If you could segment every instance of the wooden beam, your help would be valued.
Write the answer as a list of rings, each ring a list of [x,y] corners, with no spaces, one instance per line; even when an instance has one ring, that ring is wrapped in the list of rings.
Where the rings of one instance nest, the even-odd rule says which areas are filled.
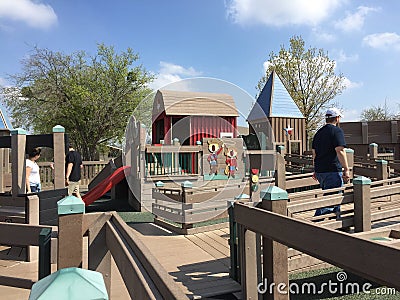
[[[132,299],[155,299],[162,298],[161,295],[147,273],[142,271],[144,271],[139,259],[131,249],[127,248],[124,241],[110,222],[106,222],[106,240],[107,248],[110,249],[111,253],[124,281],[126,287]]]
[[[39,246],[39,237],[40,231],[44,228],[52,228],[48,226],[35,225],[35,226],[27,224],[17,224],[4,222],[0,222],[0,244],[9,245],[28,246],[30,245],[35,246]]]
[[[187,299],[186,295],[178,285],[174,281],[172,278],[161,265],[158,261],[150,252],[146,246],[142,243],[140,239],[135,233],[122,219],[118,214],[114,213],[111,221],[120,235],[131,249],[131,253],[135,253],[146,271],[152,279],[163,297],[169,299]]]
[[[0,286],[7,286],[11,287],[27,289],[31,289],[33,284],[35,283],[35,281],[28,279],[15,277],[1,276],[0,274]]]

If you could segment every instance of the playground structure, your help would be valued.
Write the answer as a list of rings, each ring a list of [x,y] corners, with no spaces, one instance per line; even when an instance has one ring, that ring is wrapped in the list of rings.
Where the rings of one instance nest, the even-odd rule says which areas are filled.
[[[87,196],[92,200],[118,182],[124,173],[131,190],[120,188],[113,192],[123,194],[136,210],[148,209],[156,215],[155,223],[180,234],[191,235],[187,239],[195,240],[203,230],[219,230],[227,226],[227,222],[200,228],[192,225],[204,220],[230,217],[229,254],[223,256],[217,244],[213,250],[215,261],[204,261],[203,268],[215,268],[217,260],[229,259],[230,280],[223,278],[229,287],[224,292],[242,291],[242,298],[257,297],[257,286],[265,277],[271,282],[288,283],[288,273],[335,265],[378,283],[399,289],[398,270],[400,218],[400,180],[397,175],[399,168],[398,162],[382,160],[376,144],[370,145],[369,156],[360,157],[351,149],[346,150],[353,180],[341,188],[321,191],[312,177],[312,158],[297,151],[304,146],[294,147],[285,132],[291,128],[291,136],[301,141],[301,118],[287,126],[288,116],[282,118],[285,127],[258,127],[257,118],[252,136],[247,138],[250,142],[256,135],[258,146],[244,148],[241,139],[236,137],[222,137],[218,131],[203,133],[201,140],[182,134],[179,141],[174,135],[174,128],[163,132],[164,143],[159,135],[155,145],[145,145],[145,128],[132,117],[128,126],[124,160],[109,162],[89,185],[92,194]],[[57,235],[55,239],[55,228],[41,225],[9,224],[0,223],[1,243],[40,247],[38,275],[37,279],[6,278],[0,276],[0,284],[29,289],[35,281],[51,272],[51,268],[84,267],[102,273],[109,295],[115,295],[114,272],[112,276],[113,260],[122,278],[126,298],[167,298],[180,299],[213,296],[210,278],[190,275],[197,265],[188,265],[186,274],[172,277],[173,272],[165,270],[186,253],[182,247],[173,257],[168,251],[168,263],[162,262],[162,257],[154,256],[149,249],[166,249],[170,246],[168,238],[144,237],[143,231],[132,229],[115,213],[84,213],[83,205],[76,203],[73,213],[56,214]],[[316,208],[341,204],[341,215],[312,216]],[[37,207],[41,195],[21,195],[19,199],[14,196],[13,201]],[[266,128],[271,132],[283,132],[282,139],[274,143],[267,139]],[[229,147],[236,151],[235,174],[229,173],[230,154]],[[269,299],[288,299],[288,295],[282,295],[274,292]],[[190,287],[190,281],[194,287],[195,278],[202,287],[201,291]],[[23,140],[23,134],[17,132],[10,139]],[[13,239],[7,240],[7,235],[20,229]],[[43,243],[37,243],[36,238],[43,231]],[[210,163],[213,154],[217,156],[214,165]],[[205,240],[197,242],[205,249]],[[215,245],[218,238],[211,233]],[[291,148],[286,152],[283,144]],[[340,251],[344,244],[348,250]],[[227,202],[231,205],[226,212]],[[158,130],[166,127],[158,125]],[[16,157],[22,157],[19,151]]]

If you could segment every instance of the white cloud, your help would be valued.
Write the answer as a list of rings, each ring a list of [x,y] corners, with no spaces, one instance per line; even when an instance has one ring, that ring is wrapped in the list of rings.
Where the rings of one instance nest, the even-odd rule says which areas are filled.
[[[326,19],[333,13],[335,9],[339,7],[345,0],[282,0],[278,1],[274,0],[232,0],[227,3],[227,15],[234,20],[234,22],[244,25],[249,24],[260,24],[276,26],[291,25],[300,25],[304,24],[309,25],[315,25]]]
[[[350,78],[344,77],[344,82],[343,82],[347,90],[348,89],[359,88],[363,86],[363,83],[361,82],[354,82],[349,79]]]
[[[330,43],[335,41],[336,40],[336,36],[335,35],[322,30],[317,28],[313,28],[312,31],[313,34],[318,41]]]
[[[348,55],[345,53],[343,49],[342,49],[338,51],[333,51],[333,56],[335,61],[339,63],[349,62],[353,62],[358,61],[359,57],[359,55],[358,54]]]
[[[400,50],[400,36],[396,33],[392,32],[392,33],[387,32],[385,33],[377,33],[368,35],[363,38],[363,44],[376,49],[383,49],[381,50],[391,49]]]
[[[36,28],[44,29],[48,28],[57,23],[57,16],[51,6],[46,4],[38,3],[38,1],[28,0],[0,0],[0,20],[5,20],[20,21],[24,22],[29,26]]]
[[[156,75],[157,78],[149,85],[153,89],[158,89],[171,83],[179,81],[185,78],[199,76],[203,73],[197,71],[192,67],[186,68],[182,66],[171,63],[160,61],[160,69]]]
[[[0,87],[4,87],[8,86],[8,84],[7,80],[1,77],[0,78]]]
[[[360,110],[352,109],[344,109],[343,113],[344,115],[342,122],[352,122],[359,121],[360,119]]]
[[[374,12],[379,10],[379,8],[369,7],[363,6],[359,6],[356,12],[352,13],[346,13],[346,17],[338,21],[334,24],[335,28],[339,29],[346,32],[356,31],[361,30],[364,25],[365,19],[367,15],[371,12]]]

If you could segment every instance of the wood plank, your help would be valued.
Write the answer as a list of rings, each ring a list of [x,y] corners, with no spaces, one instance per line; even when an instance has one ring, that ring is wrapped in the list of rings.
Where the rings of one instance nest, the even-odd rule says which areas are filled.
[[[187,235],[186,238],[208,253],[213,257],[216,259],[222,259],[227,257],[226,255],[218,250],[212,246],[206,241],[205,241],[197,235]]]
[[[205,232],[207,233],[199,233],[194,235],[198,237],[206,243],[211,247],[215,249],[219,252],[225,256],[223,257],[229,257],[230,253],[229,248],[227,244],[221,244],[215,240],[216,239],[212,237],[211,238],[210,233]]]
[[[0,286],[6,286],[20,288],[27,289],[31,289],[33,284],[37,282],[29,279],[20,278],[16,277],[2,276],[0,274]]]
[[[0,223],[0,244],[16,245],[23,246],[27,246],[31,245],[34,246],[38,246],[39,240],[39,236],[40,232],[43,228],[47,228],[51,229],[51,227],[38,225],[21,224],[5,223]]]

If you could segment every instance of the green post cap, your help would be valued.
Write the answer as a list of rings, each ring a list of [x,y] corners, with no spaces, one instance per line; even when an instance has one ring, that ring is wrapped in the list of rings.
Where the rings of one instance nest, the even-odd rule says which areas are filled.
[[[359,176],[353,179],[353,185],[370,185],[371,183],[371,179],[363,176]]]
[[[58,210],[58,215],[77,214],[81,213],[85,213],[85,203],[80,199],[74,196],[67,196],[57,202]]]
[[[10,131],[11,136],[12,135],[26,135],[26,130],[25,130],[22,128],[17,128]]]
[[[283,145],[277,145],[276,147],[276,151],[280,153],[282,153],[285,148]]]
[[[243,193],[234,197],[235,200],[246,200],[250,199],[250,196],[247,194]]]
[[[379,164],[387,165],[388,163],[388,161],[384,160],[376,160],[376,163],[381,163]]]
[[[73,268],[65,268],[51,274],[40,280],[33,285],[29,296],[29,300],[39,300],[56,299],[60,300],[83,299],[102,299],[107,300],[109,299],[108,295],[102,274],[98,272],[89,270],[72,267]]]
[[[156,187],[164,187],[164,183],[161,181],[157,181],[155,184]]]
[[[369,146],[376,147],[378,147],[378,144],[374,143],[370,143]]]
[[[261,191],[260,194],[263,200],[275,201],[276,200],[288,200],[288,193],[284,190],[278,187],[274,186],[270,186],[266,189]]]
[[[64,127],[60,125],[55,125],[57,126],[54,126],[52,130],[54,130],[51,132],[56,133],[65,133],[65,129]]]
[[[354,153],[354,150],[350,148],[345,148],[345,152],[348,153]]]
[[[191,188],[193,187],[193,183],[189,181],[185,181],[181,183],[181,187],[186,188]]]

